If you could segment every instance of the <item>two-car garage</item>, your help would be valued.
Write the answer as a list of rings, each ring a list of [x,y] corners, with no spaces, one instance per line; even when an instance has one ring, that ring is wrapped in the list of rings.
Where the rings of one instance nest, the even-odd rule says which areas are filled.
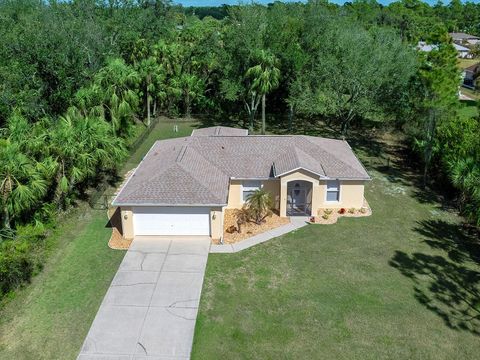
[[[151,235],[160,236],[164,235],[203,236],[209,236],[211,232],[210,229],[210,207],[189,207],[177,206],[165,207],[143,206],[141,207],[132,207],[133,224],[134,236],[145,235]]]

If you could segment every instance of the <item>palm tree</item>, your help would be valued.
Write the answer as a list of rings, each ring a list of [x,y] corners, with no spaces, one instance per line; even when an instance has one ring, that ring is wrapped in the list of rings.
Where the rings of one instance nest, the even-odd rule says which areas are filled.
[[[124,140],[114,136],[110,127],[106,121],[100,118],[92,117],[78,117],[75,126],[75,131],[82,140],[83,151],[90,154],[87,163],[88,169],[87,173],[92,174],[96,173],[99,168],[106,170],[111,170],[116,169],[119,163],[127,154]],[[75,112],[75,109],[70,110]]]
[[[157,73],[156,81],[157,85],[157,97],[161,100],[166,99],[167,103],[167,108],[171,111],[174,107],[176,103],[182,96],[182,90],[179,80],[183,72],[183,62],[185,61],[182,47],[177,43],[166,44],[163,40],[155,44],[153,51],[154,55],[159,66],[159,73]]]
[[[142,59],[135,63],[135,68],[138,73],[141,80],[141,88],[142,96],[144,100],[144,107],[146,111],[147,119],[147,126],[150,126],[151,120],[151,101],[155,92],[155,86],[157,83],[155,80],[155,75],[160,72],[160,67],[156,60],[156,58],[152,56],[148,57],[149,58]]]
[[[93,84],[88,87],[80,88],[76,93],[74,97],[75,99],[75,104],[80,111],[82,112],[83,116],[88,116],[86,115],[105,117],[105,109],[103,103],[103,96],[102,91],[97,84]]]
[[[244,206],[240,209],[236,209],[235,212],[235,217],[237,225],[238,233],[242,233],[242,229],[243,225],[247,223],[250,220],[251,216],[251,212],[248,207],[249,206]]]
[[[66,115],[60,118],[49,132],[50,147],[49,152],[56,165],[54,201],[59,209],[63,207],[66,196],[74,190],[75,185],[96,174],[99,169],[114,169],[126,152],[123,140],[114,135],[110,126],[103,119],[94,117],[83,117],[78,109],[70,108]]]
[[[194,74],[182,73],[179,78],[175,80],[178,87],[181,91],[183,95],[183,100],[185,107],[185,115],[188,119],[191,114],[191,108],[192,102],[198,98],[202,97],[203,93],[203,82]]]
[[[267,216],[271,216],[272,212],[271,210],[272,206],[272,198],[270,193],[262,189],[258,189],[248,196],[246,202],[249,211],[253,220],[256,224],[260,224],[264,221]]]
[[[452,182],[462,193],[461,204],[462,208],[465,204],[469,204],[465,210],[472,219],[480,226],[480,165],[479,161],[472,157],[467,157],[452,161],[450,165],[450,175]]]
[[[138,74],[133,68],[129,66],[121,59],[115,59],[108,62],[108,64],[97,73],[94,79],[94,83],[98,88],[102,100],[102,104],[106,109],[109,116],[114,134],[125,133],[130,124],[138,104],[138,97],[134,89],[137,88],[140,79]]]
[[[250,91],[254,97],[258,95],[262,101],[262,134],[265,134],[265,120],[266,94],[267,94],[279,86],[280,72],[278,68],[278,60],[275,55],[265,50],[260,50],[257,56],[258,60],[258,64],[248,69],[246,73],[247,77],[252,79],[252,83],[250,87]],[[253,118],[251,118],[251,127],[253,127]],[[256,105],[254,110],[256,111]],[[258,99],[257,104],[258,106]]]
[[[12,219],[27,209],[34,205],[46,194],[47,184],[41,175],[41,164],[30,158],[22,152],[19,144],[14,143],[7,139],[2,139],[0,142],[0,191],[1,213],[2,223],[5,228],[10,228]]]
[[[22,115],[20,111],[14,110],[11,116],[8,118],[6,130],[9,141],[18,145],[21,151],[27,155],[38,159],[42,157],[45,143],[45,132],[42,124],[42,120],[36,122],[32,124]]]

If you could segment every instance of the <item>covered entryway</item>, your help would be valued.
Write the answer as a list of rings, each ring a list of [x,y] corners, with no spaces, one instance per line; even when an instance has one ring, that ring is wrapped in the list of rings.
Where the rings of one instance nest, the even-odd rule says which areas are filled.
[[[210,208],[204,207],[146,207],[133,207],[133,224],[135,236],[148,235],[152,236],[167,235],[196,236],[210,236]]]
[[[308,181],[299,180],[295,180],[287,183],[287,216],[311,216],[312,194],[312,183]]]

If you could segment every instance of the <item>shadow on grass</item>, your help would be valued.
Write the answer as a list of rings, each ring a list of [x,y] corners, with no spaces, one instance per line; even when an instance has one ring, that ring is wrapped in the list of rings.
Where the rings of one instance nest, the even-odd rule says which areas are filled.
[[[455,209],[455,198],[457,193],[443,176],[439,176],[432,172],[428,180],[428,185],[424,187],[422,173],[423,169],[423,165],[412,151],[406,141],[398,140],[392,143],[388,143],[378,139],[371,139],[369,136],[359,137],[358,145],[354,142],[350,142],[355,149],[363,149],[374,160],[370,167],[383,174],[388,181],[393,184],[412,188],[412,197],[422,204],[431,204],[442,210],[451,210]],[[365,162],[369,165],[369,159]]]
[[[105,223],[105,228],[109,228],[111,229],[115,228],[120,232],[118,233],[122,234],[122,230],[121,213],[120,207],[117,207],[114,212],[110,215],[108,220],[106,224]]]
[[[441,317],[447,326],[456,330],[469,332],[476,335],[480,335],[480,273],[477,269],[480,261],[480,246],[478,234],[468,232],[458,224],[437,220],[427,220],[418,222],[414,230],[424,237],[424,242],[439,254],[426,254],[418,252],[410,254],[397,250],[390,261],[391,266],[397,269],[405,276],[411,279],[414,284],[414,296],[421,304]]]

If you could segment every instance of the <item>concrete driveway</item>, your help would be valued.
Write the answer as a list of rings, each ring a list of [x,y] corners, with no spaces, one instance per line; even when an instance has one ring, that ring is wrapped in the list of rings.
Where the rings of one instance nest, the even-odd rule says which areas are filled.
[[[105,360],[116,359],[126,360],[189,359],[193,340],[195,323],[210,243],[209,237],[137,237],[132,243],[122,262],[102,303],[82,347],[78,360]]]

